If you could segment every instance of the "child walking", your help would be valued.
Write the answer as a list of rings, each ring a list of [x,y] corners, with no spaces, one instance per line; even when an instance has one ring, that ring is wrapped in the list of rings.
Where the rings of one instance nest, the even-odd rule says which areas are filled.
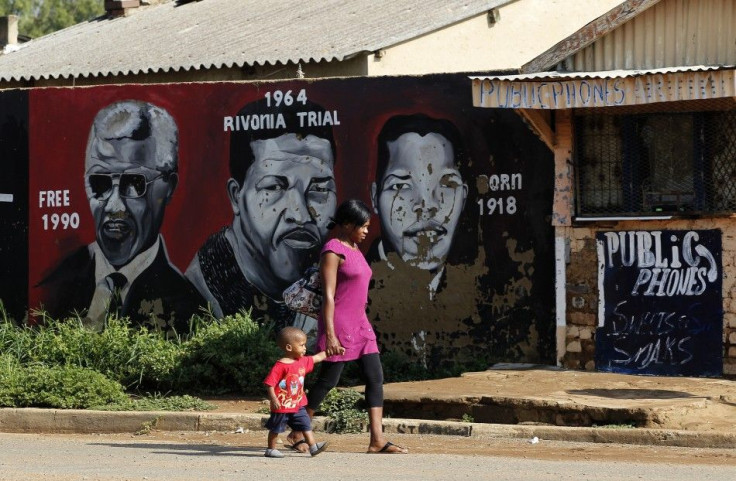
[[[324,360],[327,354],[323,351],[313,356],[305,356],[307,337],[303,331],[295,327],[285,327],[278,334],[277,342],[285,356],[277,361],[264,381],[267,387],[271,413],[265,426],[269,430],[268,437],[268,447],[265,452],[265,457],[283,458],[284,454],[276,448],[276,442],[279,434],[285,431],[287,424],[293,431],[303,431],[311,455],[316,456],[327,448],[328,442],[316,443],[312,431],[310,418],[306,411],[307,400],[304,390],[304,379],[307,373],[311,372],[315,364]]]

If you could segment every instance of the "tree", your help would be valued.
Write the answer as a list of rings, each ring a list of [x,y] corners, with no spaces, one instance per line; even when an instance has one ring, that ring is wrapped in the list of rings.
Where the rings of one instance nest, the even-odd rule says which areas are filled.
[[[35,38],[99,16],[104,13],[104,0],[0,0],[0,16],[9,15],[17,15],[19,19],[19,34]]]

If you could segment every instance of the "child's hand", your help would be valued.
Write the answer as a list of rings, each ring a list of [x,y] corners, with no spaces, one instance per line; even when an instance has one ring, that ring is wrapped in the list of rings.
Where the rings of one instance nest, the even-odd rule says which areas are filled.
[[[270,400],[270,409],[271,411],[275,411],[281,408],[281,405],[279,401],[277,400],[272,400],[274,399]]]
[[[326,351],[322,351],[312,356],[314,363],[318,363],[323,361],[328,357],[328,353]],[[345,349],[343,346],[335,347],[335,352],[332,354],[329,355],[341,355],[345,353]]]

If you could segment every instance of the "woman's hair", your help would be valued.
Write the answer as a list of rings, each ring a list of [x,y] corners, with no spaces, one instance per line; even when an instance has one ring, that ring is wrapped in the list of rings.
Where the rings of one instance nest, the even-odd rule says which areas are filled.
[[[352,224],[356,226],[362,226],[371,219],[371,212],[367,205],[363,201],[356,199],[349,199],[351,200],[344,201],[337,209],[334,216],[332,216],[327,228],[331,229],[337,225],[347,225]]]

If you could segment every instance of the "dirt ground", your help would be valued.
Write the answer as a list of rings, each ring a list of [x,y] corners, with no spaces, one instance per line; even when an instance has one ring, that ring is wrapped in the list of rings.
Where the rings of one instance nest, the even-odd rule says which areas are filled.
[[[627,460],[658,463],[723,465],[736,466],[736,449],[710,449],[592,443],[579,443],[541,440],[534,444],[525,439],[471,438],[458,436],[391,434],[386,436],[391,441],[409,449],[410,453],[433,454],[451,454],[481,456],[509,456],[522,458],[556,460]],[[266,431],[247,431],[243,433],[209,432],[171,432],[155,431],[143,436],[161,440],[232,446],[265,446]],[[329,451],[358,453],[367,451],[368,434],[330,434],[316,431],[316,439],[330,441]],[[269,406],[266,400],[256,398],[240,399],[207,399],[218,407],[214,412],[243,413],[259,413]],[[279,439],[280,449],[289,449],[283,434]],[[708,420],[700,420],[701,425]],[[723,427],[719,421],[718,428]]]
[[[415,402],[419,401],[480,402],[483,398],[502,399],[509,403],[533,401],[542,405],[581,405],[591,407],[644,409],[656,411],[655,424],[648,427],[694,431],[732,433],[736,423],[736,381],[722,379],[646,377],[605,373],[540,369],[493,369],[486,371],[466,374],[461,377],[409,383],[390,383],[385,385],[386,400]],[[429,435],[388,434],[389,440],[409,449],[411,453],[438,454],[458,454],[478,456],[509,456],[536,459],[559,460],[623,460],[679,464],[704,464],[736,466],[736,449],[711,449],[553,441],[541,439],[533,445],[530,440]],[[147,437],[185,442],[237,446],[265,446],[266,431],[238,433],[212,432],[206,433],[152,431]],[[331,451],[360,453],[367,450],[368,434],[331,434],[316,432],[317,440],[329,440]],[[268,405],[265,398],[208,399],[221,413],[266,413]]]
[[[607,424],[605,413],[630,412],[632,418],[646,417],[647,421],[636,426],[642,427],[731,433],[736,425],[736,382],[728,379],[646,376],[570,370],[534,366],[527,368],[514,366],[464,374],[460,377],[417,382],[385,384],[386,407],[408,405],[422,406],[432,402],[436,406],[455,404],[462,401],[478,405],[501,406],[512,409],[520,421],[533,421],[544,418],[543,413],[577,410],[604,413],[598,425]],[[581,426],[574,417],[567,425]],[[397,412],[395,417],[410,417],[401,412]],[[475,416],[476,421],[495,422],[500,421],[485,421]],[[492,407],[488,413],[493,414],[496,408]]]
[[[506,407],[517,407],[517,414],[531,416],[527,421],[536,421],[534,410],[549,411],[573,408],[594,409],[604,412],[627,410],[651,413],[648,425],[639,427],[693,431],[732,433],[736,424],[736,381],[725,379],[638,376],[608,373],[539,369],[499,369],[464,374],[460,377],[415,382],[389,383],[384,386],[387,412],[405,405],[423,405],[432,404],[437,408],[465,403],[480,404],[495,401]],[[220,398],[209,401],[219,406],[215,412],[249,413],[267,412],[268,404],[265,398]],[[457,417],[443,416],[435,411],[430,417],[407,415],[399,411],[392,417],[449,420],[461,420]],[[476,417],[477,422],[499,422],[482,420]]]
[[[611,461],[629,460],[633,462],[644,462],[686,465],[699,464],[721,466],[736,466],[736,450],[642,446],[618,444],[577,443],[540,440],[536,445],[521,439],[483,439],[452,436],[392,434],[388,438],[393,442],[408,448],[411,454],[459,455],[480,456],[506,456],[532,459],[580,461],[584,460]],[[266,431],[251,431],[238,434],[218,432],[205,433],[154,431],[140,437],[147,439],[187,443],[237,447],[265,446]],[[366,451],[369,434],[329,434],[318,432],[315,437],[320,441],[329,441],[329,452],[361,453]],[[289,449],[281,444],[280,449]]]

